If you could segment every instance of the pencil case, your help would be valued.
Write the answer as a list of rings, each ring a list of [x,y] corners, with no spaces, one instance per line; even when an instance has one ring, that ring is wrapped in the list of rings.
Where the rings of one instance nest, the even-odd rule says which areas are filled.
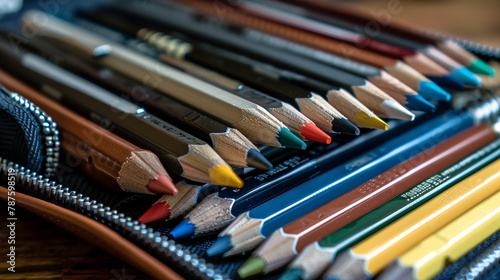
[[[133,195],[116,193],[108,190],[91,181],[77,170],[72,170],[54,181],[42,175],[7,159],[2,159],[0,162],[1,186],[8,186],[10,181],[16,181],[16,204],[42,217],[91,242],[158,279],[180,279],[181,277],[197,279],[233,279],[237,268],[243,263],[245,257],[240,257],[213,261],[204,259],[204,252],[214,240],[214,235],[176,243],[165,235],[180,221],[161,222],[148,225],[140,225],[136,219],[159,197],[146,195]],[[278,170],[292,160],[304,164],[326,154],[347,143],[352,142],[354,138],[340,137],[329,146],[313,145],[303,152],[296,152],[273,159],[273,164],[279,168],[266,173],[270,176],[290,172],[293,168]],[[387,132],[366,132],[361,136],[376,140],[369,144],[374,145],[425,122],[436,115],[447,113],[448,108],[443,107],[435,115],[425,114],[412,123],[398,122],[391,123],[391,129]],[[251,172],[242,176],[246,179],[254,178],[267,172]],[[2,187],[0,195],[4,200],[8,200],[8,190]],[[204,187],[205,193],[200,195],[199,200],[216,190]],[[257,279],[275,279],[278,275],[273,274],[260,277]],[[462,176],[474,172],[470,170]],[[484,110],[489,110],[487,105]]]

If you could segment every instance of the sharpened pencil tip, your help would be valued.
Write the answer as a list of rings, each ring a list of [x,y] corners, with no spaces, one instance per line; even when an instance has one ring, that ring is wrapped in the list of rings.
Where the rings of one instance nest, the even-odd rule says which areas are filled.
[[[407,95],[406,98],[406,102],[407,102],[405,106],[409,108],[411,110],[427,112],[434,112],[436,108],[435,107],[435,106],[427,101],[422,97],[418,95]]]
[[[330,144],[331,142],[331,137],[327,134],[324,132],[313,123],[305,123],[300,129],[300,134],[305,138],[310,141],[312,141],[326,144]]]
[[[363,112],[359,112],[356,116],[356,121],[360,127],[377,129],[384,130],[388,130],[389,127],[387,123],[386,123],[376,115],[370,116]]]
[[[289,130],[287,128],[281,127],[278,133],[277,138],[278,142],[283,146],[288,148],[305,149],[307,146],[305,142],[300,139],[296,136]]]
[[[474,86],[476,87],[481,85],[482,84],[482,80],[468,69],[464,67],[459,67],[461,68],[456,69],[450,73],[451,76],[459,80],[465,84],[465,85]]]
[[[225,165],[221,165],[214,167],[210,172],[210,177],[213,183],[214,183],[221,186],[225,186],[237,188],[242,188],[244,184],[242,179],[229,167]]]
[[[222,255],[233,248],[231,241],[231,239],[229,235],[224,235],[226,236],[219,237],[206,252],[209,257],[217,257]]]
[[[258,257],[252,256],[238,269],[238,274],[241,278],[245,278],[256,274],[259,274],[264,272],[267,266],[265,262],[262,258]]]
[[[246,161],[248,166],[266,170],[268,170],[272,168],[272,164],[257,150],[253,148],[250,148],[247,152],[247,157]]]
[[[451,97],[451,95],[436,84],[433,82],[428,81],[424,81],[419,83],[419,89],[418,93],[423,97],[427,99],[443,101],[450,101]]]
[[[147,185],[148,190],[156,194],[169,194],[175,196],[177,195],[178,191],[170,177],[164,174],[158,174],[158,178],[156,179],[151,179]]]
[[[394,100],[386,100],[382,102],[381,106],[384,112],[388,118],[392,118],[406,120],[410,120],[412,121],[415,117],[415,115],[409,111],[397,102]]]
[[[359,128],[354,125],[346,119],[342,118],[338,118],[340,119],[334,119],[332,122],[332,130],[336,132],[343,133],[343,134],[356,135],[356,136],[360,134],[360,132]]]
[[[481,59],[476,59],[478,60],[473,61],[468,67],[472,72],[480,75],[491,76],[495,76],[496,73],[494,69]]]
[[[167,219],[170,216],[171,212],[170,206],[165,200],[164,202],[156,203],[151,206],[138,220],[139,222],[144,224],[158,221]]]
[[[449,75],[443,76],[427,76],[428,78],[437,84],[444,87],[456,89],[463,89],[465,88],[465,84],[461,81],[454,77],[448,74]]]
[[[291,270],[287,270],[277,279],[280,280],[302,280],[303,278],[303,274],[302,270],[298,269],[289,269]]]
[[[176,227],[168,234],[171,238],[177,240],[175,239],[187,238],[193,236],[195,232],[195,227],[194,225],[190,223],[190,219],[188,218],[186,219],[185,219]]]

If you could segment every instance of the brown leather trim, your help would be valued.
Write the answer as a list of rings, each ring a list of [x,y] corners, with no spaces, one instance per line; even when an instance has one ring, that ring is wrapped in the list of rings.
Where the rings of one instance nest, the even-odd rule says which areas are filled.
[[[120,235],[106,226],[88,217],[48,202],[17,192],[16,193],[16,205],[26,209],[33,213],[89,242],[98,246],[109,253],[126,262],[156,279],[170,279],[175,280],[180,279],[184,279],[173,270]],[[0,198],[7,201],[7,189],[0,186]]]

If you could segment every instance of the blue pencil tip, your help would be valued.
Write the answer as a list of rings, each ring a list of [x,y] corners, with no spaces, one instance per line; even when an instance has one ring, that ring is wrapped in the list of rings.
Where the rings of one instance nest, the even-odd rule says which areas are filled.
[[[413,110],[427,112],[434,112],[435,110],[435,106],[427,101],[422,97],[418,95],[408,95],[407,94],[406,99],[407,104],[405,105],[408,109]]]
[[[190,237],[194,235],[195,231],[195,227],[194,225],[190,223],[190,219],[188,218],[189,219],[185,219],[176,227],[169,233],[169,237],[173,239],[178,239]]]
[[[447,76],[427,76],[428,78],[437,84],[444,87],[456,89],[461,89],[465,88],[465,84],[461,81],[450,75],[445,75]]]
[[[419,89],[418,93],[423,97],[427,99],[443,101],[448,101],[451,99],[451,95],[436,84],[433,82],[428,81],[424,81],[419,83]]]
[[[461,68],[456,69],[450,73],[451,76],[461,81],[466,85],[473,86],[479,86],[482,84],[482,80],[476,75],[474,74],[468,69],[464,67],[459,67]]]
[[[231,249],[232,249],[233,245],[232,247],[231,239],[229,235],[224,235],[226,236],[219,237],[206,252],[207,252],[207,255],[211,257],[220,256]]]

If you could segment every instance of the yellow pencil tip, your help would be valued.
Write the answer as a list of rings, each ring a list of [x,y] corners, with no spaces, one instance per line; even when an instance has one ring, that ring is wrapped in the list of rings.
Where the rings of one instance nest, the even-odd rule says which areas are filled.
[[[210,172],[210,177],[213,183],[217,184],[218,185],[239,188],[243,187],[244,184],[242,180],[230,167],[224,165],[220,165],[218,166],[213,168]]]
[[[356,121],[360,127],[369,128],[371,128],[383,130],[388,130],[389,127],[388,124],[375,115],[371,116],[363,112],[361,112],[356,115]]]

